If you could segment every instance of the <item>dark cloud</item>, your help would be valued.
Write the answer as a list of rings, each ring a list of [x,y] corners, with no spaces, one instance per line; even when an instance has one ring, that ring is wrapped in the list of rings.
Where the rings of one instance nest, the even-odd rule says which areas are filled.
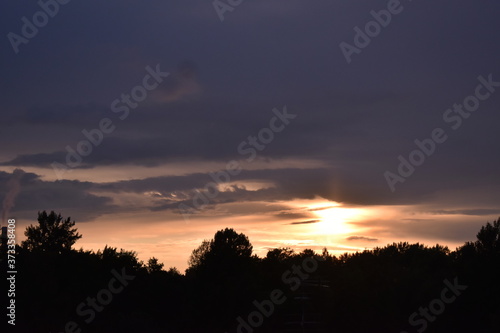
[[[335,206],[325,206],[327,207],[312,208],[308,210],[311,211],[318,211],[325,210],[337,207]]]
[[[364,241],[368,241],[372,242],[377,241],[379,240],[376,238],[369,237],[363,236],[349,236],[351,237],[347,237],[346,240],[351,241],[355,241],[359,240]]]
[[[65,181],[49,182],[41,180],[38,175],[31,173],[25,173],[20,180],[19,192],[10,213],[17,218],[36,219],[37,212],[45,210],[49,211],[53,210],[57,212],[70,213],[72,217],[80,222],[86,222],[94,219],[104,214],[116,212],[118,208],[110,197],[91,194],[91,184],[87,182],[71,181]],[[0,172],[0,201],[6,198],[8,191],[7,182],[12,178],[11,174],[4,172]]]
[[[432,211],[431,213],[438,215],[466,215],[483,216],[487,216],[496,215],[500,216],[500,209],[467,209],[465,210],[444,210]]]
[[[309,218],[310,216],[309,214],[292,212],[288,212],[284,211],[286,212],[280,212],[274,215],[275,218],[284,219],[292,219]]]
[[[482,226],[486,224],[487,220],[484,216],[474,218],[470,217],[458,217],[452,220],[424,219],[408,219],[403,222],[380,219],[370,219],[360,222],[350,222],[354,225],[361,227],[369,227],[372,235],[376,238],[384,238],[389,237],[396,240],[407,239],[411,237],[414,239],[425,239],[427,244],[432,244],[432,242],[444,241],[448,242],[461,243],[468,241],[474,241],[477,233]]]
[[[320,222],[320,220],[319,220],[315,219],[317,220],[314,220],[300,221],[288,223],[291,225],[295,225],[308,224],[312,224]]]
[[[179,161],[194,163],[202,161],[224,162],[243,158],[236,149],[240,143],[269,125],[273,107],[287,105],[289,112],[299,115],[258,154],[265,159],[312,159],[323,162],[325,168],[295,169],[284,164],[280,170],[247,170],[233,180],[255,180],[272,182],[275,187],[251,191],[238,185],[212,199],[211,206],[227,203],[323,198],[349,205],[424,205],[437,215],[449,214],[485,217],[498,214],[500,156],[497,152],[500,92],[496,91],[456,132],[447,128],[448,141],[436,147],[436,151],[392,194],[383,176],[385,171],[397,172],[399,155],[406,157],[415,149],[414,139],[427,139],[434,128],[443,126],[442,113],[475,91],[477,76],[490,74],[499,82],[498,62],[500,50],[495,32],[499,27],[500,3],[405,2],[405,9],[347,65],[338,44],[342,41],[353,43],[355,25],[362,27],[371,18],[370,11],[385,8],[388,1],[326,2],[256,0],[237,7],[221,24],[210,1],[168,2],[156,1],[86,1],[62,5],[58,14],[15,54],[7,38],[3,38],[0,88],[3,93],[0,165],[4,167],[41,167],[52,173],[51,162],[66,163],[66,145],[74,148],[84,138],[81,130],[97,128],[100,120],[108,116],[116,127],[77,168],[132,165],[151,167]],[[21,214],[51,207],[75,210],[84,221],[115,210],[112,195],[155,191],[151,204],[152,210],[175,209],[179,203],[191,203],[196,191],[212,180],[209,175],[200,173],[139,179],[135,174],[127,181],[98,184],[74,181],[48,182],[38,175],[26,173],[14,209]],[[172,74],[122,121],[110,109],[111,102],[142,82],[146,67],[158,65]],[[40,8],[36,2],[7,1],[0,5],[2,31],[20,33],[23,15],[29,17]],[[305,213],[275,211],[276,217],[293,220],[310,219]],[[422,236],[446,232],[429,222],[429,229],[404,229]],[[465,222],[449,234],[455,240],[471,231]],[[0,174],[4,194],[6,174]]]

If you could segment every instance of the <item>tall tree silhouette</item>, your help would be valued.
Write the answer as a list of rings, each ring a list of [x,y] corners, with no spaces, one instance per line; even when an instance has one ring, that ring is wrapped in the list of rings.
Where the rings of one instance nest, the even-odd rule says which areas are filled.
[[[211,241],[204,240],[200,246],[192,252],[189,262],[190,266],[186,273],[191,285],[191,289],[193,302],[191,312],[200,320],[204,321],[210,327],[219,332],[227,331],[234,322],[235,318],[246,310],[246,306],[252,302],[253,298],[252,284],[255,280],[255,259],[252,255],[253,248],[247,236],[230,228],[217,231]]]
[[[242,233],[238,234],[235,230],[230,228],[225,229],[217,232],[214,237],[213,241],[210,248],[210,254],[216,257],[229,258],[229,257],[240,258],[249,258],[252,254],[253,247],[250,242],[247,236]]]
[[[477,249],[479,253],[483,253],[496,254],[500,253],[500,218],[495,221],[494,220],[492,224],[488,222],[484,227],[483,225],[477,235],[477,240],[475,243]]]
[[[227,229],[217,231],[213,239],[209,241],[205,240],[202,243],[197,249],[193,250],[188,263],[189,263],[191,270],[208,266],[214,267],[222,264],[225,265],[229,265],[249,259],[252,255],[253,248],[247,236],[242,233],[237,233],[233,228],[225,228]]]
[[[75,221],[71,222],[71,218],[64,219],[60,214],[56,214],[53,210],[48,215],[46,211],[38,212],[38,226],[31,225],[25,229],[25,236],[27,236],[27,240],[22,242],[22,247],[30,251],[34,251],[38,250],[43,251],[60,253],[71,250],[72,245],[79,239],[82,237],[74,227],[75,225]]]
[[[197,248],[193,250],[188,261],[188,264],[191,269],[193,269],[200,266],[201,265],[206,261],[206,257],[210,250],[211,244],[211,242],[207,240],[204,240],[201,245]]]

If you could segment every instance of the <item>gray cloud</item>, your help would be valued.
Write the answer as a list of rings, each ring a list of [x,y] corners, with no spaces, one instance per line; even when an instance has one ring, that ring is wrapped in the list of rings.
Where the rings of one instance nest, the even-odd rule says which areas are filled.
[[[466,209],[464,210],[444,210],[432,211],[431,213],[438,215],[464,215],[483,216],[487,216],[496,215],[500,216],[500,209]]]
[[[300,221],[288,223],[291,225],[295,225],[308,224],[312,224],[320,222],[320,220],[309,220],[305,221]]]
[[[38,175],[31,173],[25,173],[20,182],[20,191],[18,194],[14,208],[11,210],[11,214],[18,218],[36,219],[36,213],[43,210],[61,212],[67,212],[76,220],[80,222],[87,222],[107,213],[112,213],[117,211],[118,207],[112,204],[112,199],[108,197],[95,195],[90,192],[91,184],[84,182],[72,181],[48,182],[41,180]],[[0,194],[0,199],[4,201],[8,194],[5,190],[12,175],[4,172],[0,172],[0,187],[3,191]]]
[[[376,238],[385,238],[389,237],[396,240],[399,240],[411,237],[415,239],[426,239],[425,243],[432,244],[432,242],[443,241],[458,243],[475,240],[475,236],[482,226],[486,224],[487,219],[483,216],[477,218],[467,217],[469,218],[459,217],[450,221],[445,221],[437,219],[420,219],[409,221],[407,220],[403,223],[396,221],[378,219],[380,220],[371,219],[361,222],[352,222],[352,224],[361,227],[370,227],[372,235]]]
[[[399,155],[407,156],[415,147],[414,140],[427,138],[435,127],[443,126],[442,113],[455,103],[459,103],[474,90],[477,76],[492,73],[497,81],[500,49],[494,32],[499,28],[500,3],[460,3],[453,6],[454,16],[449,16],[449,3],[407,2],[404,11],[347,66],[337,43],[354,39],[353,27],[365,24],[371,10],[383,9],[387,1],[323,2],[255,0],[238,7],[221,25],[210,1],[168,2],[156,1],[89,1],[64,4],[58,15],[15,55],[6,39],[2,45],[2,120],[0,166],[49,168],[53,161],[64,163],[67,145],[74,147],[83,137],[81,130],[94,128],[103,117],[110,117],[118,128],[85,158],[80,168],[129,165],[158,166],[174,161],[227,161],[241,158],[237,151],[238,144],[268,125],[272,108],[285,105],[299,117],[258,155],[270,159],[288,158],[321,160],[327,168],[244,171],[236,180],[271,181],[276,187],[252,191],[237,186],[213,199],[214,206],[226,203],[310,199],[318,196],[349,205],[425,205],[429,212],[470,216],[474,223],[460,222],[451,231],[424,220],[425,230],[411,224],[400,230],[424,237],[448,233],[450,239],[461,239],[477,227],[475,218],[497,215],[500,156],[498,152],[499,90],[466,120],[460,130],[447,132],[450,138],[435,151],[395,193],[391,193],[383,177],[384,171],[397,169]],[[112,195],[156,191],[149,208],[154,210],[175,209],[180,202],[190,203],[195,192],[211,180],[205,173],[137,179],[101,184],[74,181],[46,182],[41,175],[25,174],[14,212],[22,214],[53,207],[75,211],[85,221],[116,210]],[[110,110],[110,102],[139,83],[146,67],[157,63],[173,74],[123,123]],[[39,8],[35,2],[8,2],[0,4],[2,31],[20,33],[22,16],[30,16]],[[275,211],[275,217],[299,221],[312,218],[305,213]],[[5,197],[7,173],[0,173],[1,191]],[[371,221],[386,232],[395,226]],[[453,17],[467,17],[466,23]]]
[[[274,215],[275,218],[284,219],[296,219],[307,218],[311,217],[311,215],[303,213],[290,212],[284,211],[282,211]]]
[[[351,241],[355,241],[359,240],[364,241],[371,241],[369,242],[375,241],[379,241],[377,240],[379,239],[370,237],[362,236],[349,236],[351,237],[347,237],[346,240]]]

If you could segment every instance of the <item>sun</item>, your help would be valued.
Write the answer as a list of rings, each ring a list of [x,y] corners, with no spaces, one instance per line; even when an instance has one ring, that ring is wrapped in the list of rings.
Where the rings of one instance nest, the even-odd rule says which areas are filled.
[[[357,231],[349,222],[359,220],[364,214],[363,209],[359,208],[342,207],[340,204],[336,204],[323,207],[315,207],[311,209],[320,221],[315,224],[319,233],[324,234],[347,234]]]

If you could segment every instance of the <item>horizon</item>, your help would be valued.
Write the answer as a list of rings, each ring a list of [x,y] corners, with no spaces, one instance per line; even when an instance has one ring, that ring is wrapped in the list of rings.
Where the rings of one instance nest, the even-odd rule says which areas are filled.
[[[253,245],[253,253],[263,259],[269,250],[277,248],[291,248],[297,253],[309,248],[320,254],[325,247],[331,255],[337,256],[347,253],[361,252],[401,242],[416,243],[431,247],[437,245],[448,247],[450,251],[454,251],[466,242],[474,241],[479,229],[487,223],[492,223],[495,219],[485,219],[481,216],[474,219],[475,224],[467,224],[476,228],[470,231],[470,238],[451,242],[449,238],[429,238],[396,236],[379,238],[371,238],[365,235],[371,234],[375,235],[379,233],[362,233],[357,231],[365,228],[354,229],[350,224],[361,224],[362,220],[348,219],[343,222],[344,230],[339,230],[338,224],[332,225],[321,215],[315,220],[281,223],[283,229],[296,224],[300,227],[284,236],[283,231],[267,228],[256,230],[251,230],[256,227],[251,221],[241,224],[239,228],[215,222],[211,224],[203,223],[204,231],[199,231],[200,225],[182,220],[183,226],[181,235],[176,235],[176,230],[181,228],[172,224],[171,229],[161,230],[157,227],[151,226],[141,234],[113,231],[113,237],[109,240],[109,230],[102,226],[96,230],[88,223],[80,223],[76,222],[75,226],[83,237],[72,246],[74,250],[89,250],[94,251],[103,250],[105,246],[136,252],[141,261],[146,262],[153,256],[165,265],[165,269],[176,267],[183,275],[188,266],[188,259],[192,252],[201,245],[202,241],[212,239],[215,233],[225,228],[233,228],[237,232],[245,234]],[[36,219],[30,221],[16,220],[17,240],[18,245],[25,240],[24,231],[28,225],[37,226]],[[333,202],[320,201],[312,204],[314,210],[326,211],[338,209],[349,210],[338,206],[331,206]],[[449,223],[454,223],[455,214],[448,214]],[[362,216],[366,217],[367,213],[356,212],[358,218]],[[152,238],[151,242],[139,242],[146,238]],[[113,229],[114,221],[106,227]],[[314,229],[310,231],[310,224],[314,224]],[[354,210],[364,210],[361,208],[350,208]],[[261,220],[262,225],[268,223]],[[331,205],[323,206],[324,202]],[[63,218],[70,217],[62,214]],[[465,222],[472,222],[466,218]],[[186,243],[185,238],[191,240]],[[156,236],[150,236],[154,232]],[[87,237],[89,231],[91,236]]]

